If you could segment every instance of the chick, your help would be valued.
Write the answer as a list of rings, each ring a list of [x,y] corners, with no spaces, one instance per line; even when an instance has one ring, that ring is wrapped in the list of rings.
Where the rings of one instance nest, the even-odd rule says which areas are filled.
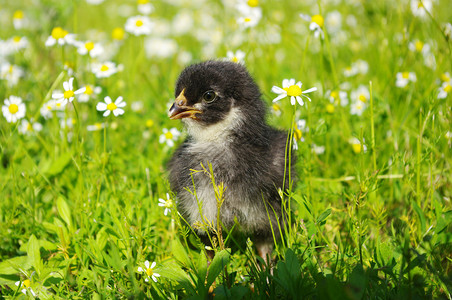
[[[260,256],[266,260],[273,248],[273,233],[277,240],[284,221],[278,189],[286,189],[289,185],[289,168],[292,178],[295,174],[293,168],[296,159],[292,152],[290,166],[286,149],[287,133],[270,127],[265,121],[266,105],[260,98],[261,94],[258,87],[244,66],[238,63],[222,61],[207,61],[192,65],[183,70],[176,83],[175,100],[169,111],[169,117],[174,120],[181,119],[187,129],[188,137],[175,152],[169,164],[169,178],[171,189],[177,194],[179,211],[186,221],[191,225],[202,221],[202,217],[215,224],[217,219],[217,202],[211,180],[204,172],[191,172],[201,169],[201,163],[206,167],[211,163],[216,184],[224,183],[224,201],[221,207],[219,219],[228,230],[234,225],[234,218],[239,222],[241,230],[252,238]],[[186,189],[196,189],[197,198],[203,204],[200,212],[196,197]],[[197,230],[201,236],[207,234],[201,229]]]

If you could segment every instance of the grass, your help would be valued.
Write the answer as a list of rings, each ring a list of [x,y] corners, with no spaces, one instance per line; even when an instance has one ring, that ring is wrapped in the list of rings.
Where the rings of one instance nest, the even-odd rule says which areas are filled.
[[[20,123],[9,123],[0,116],[0,295],[4,299],[36,295],[40,298],[133,298],[202,299],[214,296],[219,299],[302,298],[348,299],[377,298],[451,298],[452,283],[451,137],[451,93],[441,100],[437,96],[443,74],[452,71],[451,38],[444,29],[444,23],[452,17],[446,1],[435,1],[430,15],[414,16],[408,1],[311,1],[301,4],[296,1],[259,1],[264,15],[255,28],[243,29],[234,21],[240,14],[234,6],[222,1],[186,1],[156,2],[150,16],[156,23],[152,35],[170,39],[177,43],[177,50],[166,57],[150,56],[147,37],[130,35],[113,43],[111,32],[115,27],[124,27],[127,18],[137,14],[135,1],[107,1],[97,6],[81,1],[20,1],[0,3],[0,39],[4,41],[14,36],[26,37],[29,43],[26,48],[0,58],[24,69],[24,74],[15,85],[2,75],[0,82],[0,100],[19,95],[26,104],[26,119],[41,122],[43,130],[20,134]],[[246,53],[245,64],[260,87],[265,101],[271,106],[273,84],[279,86],[285,77],[303,81],[303,88],[316,86],[318,90],[307,105],[292,107],[287,99],[280,100],[280,114],[269,112],[268,120],[275,127],[296,131],[292,120],[306,120],[298,145],[297,182],[282,196],[289,202],[292,224],[274,251],[275,263],[272,273],[260,267],[251,240],[223,232],[213,261],[208,265],[203,247],[173,208],[166,217],[158,199],[169,193],[166,165],[175,148],[158,142],[164,128],[182,128],[181,123],[167,119],[167,110],[178,74],[190,62],[225,57],[227,51],[238,49]],[[77,35],[77,39],[103,43],[111,60],[123,66],[123,70],[107,78],[97,78],[89,69],[97,60],[79,54],[71,45],[46,47],[44,42],[57,25]],[[39,111],[70,76],[63,65],[67,62],[73,67],[76,88],[91,84],[102,87],[102,92],[84,104],[76,100],[59,113],[45,119]],[[341,30],[327,21],[323,40],[314,37],[299,13],[327,15],[336,10],[342,15]],[[122,95],[127,103],[124,116],[104,118],[95,105],[109,95],[113,100]],[[351,95],[362,84],[369,92],[362,115],[352,115],[350,106],[358,100]],[[417,80],[402,88],[396,86],[397,72],[415,72]],[[368,70],[348,77],[345,70],[360,59],[368,63]],[[428,45],[436,63],[431,63],[429,53],[410,50],[409,44],[417,40]],[[330,103],[331,90],[347,92],[349,104]],[[152,271],[160,275],[155,282],[137,267],[145,268],[145,260],[158,263]],[[28,23],[22,28],[13,28],[13,14],[22,11]],[[89,132],[86,126],[103,122],[104,129]],[[194,24],[172,25],[189,15]],[[313,144],[325,147],[323,151],[313,151]],[[225,188],[216,182],[219,194]]]

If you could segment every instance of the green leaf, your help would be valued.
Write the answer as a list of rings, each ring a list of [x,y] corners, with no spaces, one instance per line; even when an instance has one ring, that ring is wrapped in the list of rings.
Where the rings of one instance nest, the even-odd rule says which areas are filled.
[[[205,253],[202,251],[201,251],[198,257],[197,264],[197,271],[199,280],[203,282],[205,281],[207,272],[207,259]]]
[[[57,209],[61,218],[66,222],[68,228],[70,229],[72,228],[71,223],[72,225],[71,217],[71,213],[68,205],[64,198],[60,196],[57,200]]]
[[[321,214],[317,219],[317,223],[319,224],[326,220],[329,215],[330,215],[332,210],[330,209],[332,208],[329,208],[327,209],[323,212]]]
[[[207,283],[206,287],[210,287],[215,280],[218,276],[224,269],[228,263],[229,261],[230,254],[226,249],[223,250],[215,254],[215,256],[210,265],[208,270]]]
[[[183,246],[178,238],[176,238],[172,240],[172,252],[176,260],[186,267],[189,267],[190,265],[190,260],[188,255]]]
[[[366,285],[366,275],[364,271],[362,264],[358,264],[353,270],[350,276],[349,284],[346,288],[348,294],[352,296],[351,298],[354,299],[362,299],[363,296],[365,291]]]
[[[297,288],[301,280],[300,265],[298,259],[293,251],[289,247],[285,254],[285,261],[279,261],[277,264],[277,277],[275,278],[276,282],[282,286],[286,291],[290,293],[293,298],[297,298]]]
[[[19,256],[0,262],[0,274],[9,275],[18,273],[20,269],[27,270],[32,266],[29,260],[28,256]]]
[[[43,170],[44,175],[49,176],[53,176],[57,175],[62,172],[67,165],[68,165],[72,158],[72,153],[68,152],[61,155],[56,159],[52,162],[48,168]]]
[[[411,201],[412,206],[413,208],[417,214],[420,220],[421,226],[421,232],[424,234],[426,230],[426,222],[424,214],[421,209],[417,204],[415,201]]]
[[[32,234],[28,242],[27,252],[28,256],[29,263],[34,267],[35,270],[39,275],[41,271],[43,266],[43,265],[40,254],[40,245],[38,239],[33,235]]]
[[[196,292],[191,282],[189,277],[181,268],[177,263],[173,261],[168,261],[170,262],[166,262],[161,266],[157,269],[157,273],[159,274],[163,277],[170,280],[178,282],[182,287],[189,291],[193,294],[197,293]]]

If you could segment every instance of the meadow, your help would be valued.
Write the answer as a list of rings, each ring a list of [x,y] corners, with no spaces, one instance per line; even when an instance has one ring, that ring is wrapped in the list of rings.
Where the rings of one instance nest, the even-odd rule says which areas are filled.
[[[340,0],[297,1],[275,0],[170,0],[166,1],[128,0],[0,0],[0,213],[0,298],[81,299],[141,298],[172,299],[451,299],[452,285],[452,108],[452,11],[447,0],[350,1]],[[180,72],[189,64],[209,59],[222,59],[244,64],[260,87],[263,99],[268,105],[268,122],[274,127],[287,130],[298,157],[293,186],[280,193],[292,223],[280,229],[284,239],[275,243],[273,266],[263,267],[251,240],[236,230],[219,235],[215,258],[208,264],[203,244],[181,218],[176,209],[177,196],[169,188],[166,166],[172,154],[187,135],[180,121],[168,119],[167,111],[174,99],[174,84]],[[302,105],[286,97],[275,102],[274,86],[288,88],[287,79],[303,82],[302,89],[317,88]]]

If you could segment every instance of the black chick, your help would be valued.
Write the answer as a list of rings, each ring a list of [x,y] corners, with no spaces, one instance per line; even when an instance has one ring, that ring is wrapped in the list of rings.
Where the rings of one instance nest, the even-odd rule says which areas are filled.
[[[220,219],[223,225],[229,229],[233,226],[235,217],[246,234],[251,235],[260,256],[266,259],[273,249],[273,233],[278,240],[281,234],[278,226],[283,227],[281,199],[277,190],[289,187],[288,168],[293,169],[295,158],[293,153],[290,166],[286,162],[285,153],[287,133],[271,127],[265,123],[266,105],[260,98],[261,94],[258,87],[244,66],[233,62],[217,61],[206,61],[186,68],[180,75],[176,84],[175,95],[176,99],[169,111],[169,118],[182,120],[188,132],[188,138],[176,151],[169,164],[171,189],[177,194],[179,211],[190,226],[202,220],[196,198],[186,188],[193,190],[192,175],[198,199],[202,202],[202,216],[215,224],[217,219],[217,203],[210,178],[203,172],[192,174],[191,170],[201,170],[201,164],[207,167],[208,163],[212,164],[214,176],[216,183],[223,182],[225,187],[224,200],[220,212]],[[204,230],[198,229],[200,236],[205,235]]]

